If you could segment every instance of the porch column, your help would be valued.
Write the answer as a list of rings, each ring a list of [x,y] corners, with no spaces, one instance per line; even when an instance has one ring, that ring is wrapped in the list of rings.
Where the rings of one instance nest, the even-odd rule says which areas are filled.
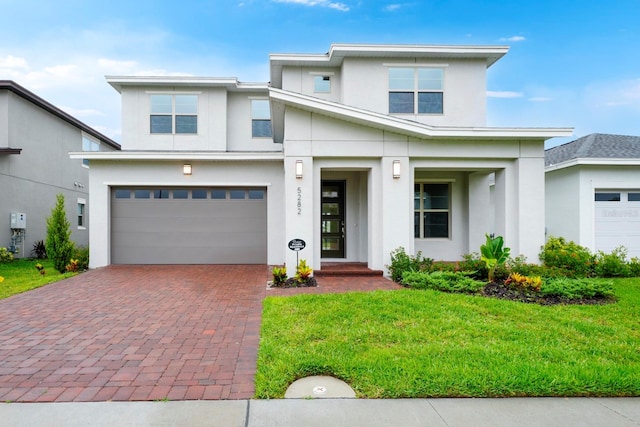
[[[292,277],[295,273],[297,259],[305,259],[314,270],[319,269],[320,265],[315,265],[315,260],[320,258],[315,256],[317,248],[314,239],[314,182],[316,178],[314,171],[313,157],[294,156],[285,158],[284,162],[285,174],[285,244],[294,239],[301,239],[305,241],[306,247],[297,253],[287,248],[285,257],[288,276]],[[297,176],[297,172],[301,172],[301,176]]]
[[[381,162],[380,175],[381,203],[382,221],[376,228],[382,231],[382,244],[369,259],[375,262],[372,268],[384,270],[385,265],[390,264],[390,253],[402,245],[410,254],[414,247],[413,225],[414,221],[413,214],[413,174],[408,157],[382,157]]]
[[[519,250],[518,229],[518,206],[517,202],[518,198],[517,191],[517,175],[514,169],[514,165],[510,165],[495,172],[495,186],[494,190],[495,210],[495,235],[503,236],[506,246],[511,248],[511,252],[517,255]]]
[[[518,241],[517,252],[512,251],[513,256],[521,254],[527,257],[529,262],[539,263],[538,255],[541,247],[545,242],[545,192],[544,159],[536,157],[522,157],[517,160],[517,188],[515,192],[518,196],[517,211],[517,217]]]
[[[485,172],[477,172],[469,174],[468,194],[469,212],[469,234],[468,253],[479,252],[481,245],[485,243],[485,233],[494,233],[495,227],[493,219],[495,215],[491,211],[490,174]]]

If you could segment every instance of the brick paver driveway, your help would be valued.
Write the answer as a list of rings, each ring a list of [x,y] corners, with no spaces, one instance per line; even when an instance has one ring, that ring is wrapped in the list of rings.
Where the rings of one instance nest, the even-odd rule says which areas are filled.
[[[0,301],[0,401],[42,402],[128,400],[247,399],[253,396],[262,302],[265,295],[289,295],[293,293],[383,289],[394,289],[395,285],[383,278],[345,279],[321,278],[319,288],[294,290],[266,290],[268,267],[263,266],[112,266],[87,273]]]

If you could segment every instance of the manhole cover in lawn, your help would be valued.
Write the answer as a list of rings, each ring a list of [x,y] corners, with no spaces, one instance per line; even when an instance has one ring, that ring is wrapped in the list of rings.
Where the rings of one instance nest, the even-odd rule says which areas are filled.
[[[312,376],[297,380],[289,386],[285,394],[285,398],[356,398],[354,390],[348,384],[341,380],[327,376]]]

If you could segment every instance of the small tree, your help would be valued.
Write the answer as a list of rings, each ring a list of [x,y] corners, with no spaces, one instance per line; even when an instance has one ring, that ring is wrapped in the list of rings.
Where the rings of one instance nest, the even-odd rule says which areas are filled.
[[[510,254],[510,248],[503,247],[504,242],[502,236],[493,237],[486,233],[486,243],[481,246],[481,260],[484,261],[488,270],[488,278],[489,282],[494,282],[494,273],[497,266],[506,262]]]
[[[51,212],[51,216],[47,218],[47,228],[46,251],[48,258],[54,262],[54,268],[61,273],[65,272],[67,264],[69,264],[74,251],[74,244],[70,238],[71,233],[70,224],[66,216],[64,196],[58,193],[56,205]]]

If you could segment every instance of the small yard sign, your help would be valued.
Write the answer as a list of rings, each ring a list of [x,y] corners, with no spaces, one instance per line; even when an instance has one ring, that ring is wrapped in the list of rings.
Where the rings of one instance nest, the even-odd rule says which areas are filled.
[[[295,251],[300,251],[306,247],[306,243],[304,240],[300,239],[293,239],[289,241],[288,246],[290,250]]]

